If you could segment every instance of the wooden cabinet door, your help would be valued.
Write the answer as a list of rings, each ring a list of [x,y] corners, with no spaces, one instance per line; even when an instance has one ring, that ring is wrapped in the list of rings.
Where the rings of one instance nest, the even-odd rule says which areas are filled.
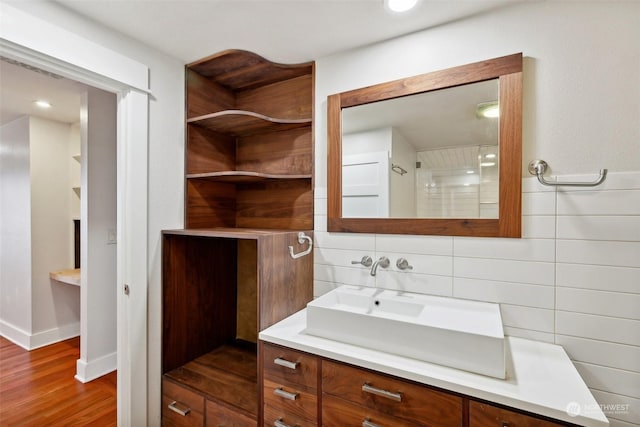
[[[501,408],[487,404],[474,401],[469,401],[469,427],[554,427],[567,425],[541,419],[524,414]]]

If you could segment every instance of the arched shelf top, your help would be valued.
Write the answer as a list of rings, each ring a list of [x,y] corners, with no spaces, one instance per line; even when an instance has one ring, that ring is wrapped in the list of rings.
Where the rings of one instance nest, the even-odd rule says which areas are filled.
[[[231,90],[246,90],[306,75],[312,74],[315,63],[311,62],[296,64],[282,64],[270,61],[254,53],[242,50],[233,49],[221,52],[187,65],[188,69],[192,70]]]

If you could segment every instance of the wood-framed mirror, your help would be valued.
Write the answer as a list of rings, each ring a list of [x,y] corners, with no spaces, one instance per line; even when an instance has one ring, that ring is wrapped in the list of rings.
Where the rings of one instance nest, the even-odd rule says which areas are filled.
[[[327,98],[328,126],[328,231],[335,232],[495,237],[521,237],[522,87],[522,54],[518,53],[331,95]],[[491,117],[483,112],[488,108],[498,112]],[[448,157],[455,166],[444,166]],[[405,123],[409,116],[414,116],[410,123]]]

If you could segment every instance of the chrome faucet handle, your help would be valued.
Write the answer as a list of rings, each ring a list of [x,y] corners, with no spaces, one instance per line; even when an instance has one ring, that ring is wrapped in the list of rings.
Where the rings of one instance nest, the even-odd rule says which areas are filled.
[[[401,270],[412,270],[413,268],[413,266],[409,265],[408,261],[404,258],[399,258],[396,263],[396,267]]]
[[[351,264],[360,264],[364,266],[365,267],[369,267],[372,265],[373,261],[371,257],[369,256],[363,256],[361,260],[359,261],[351,261]]]

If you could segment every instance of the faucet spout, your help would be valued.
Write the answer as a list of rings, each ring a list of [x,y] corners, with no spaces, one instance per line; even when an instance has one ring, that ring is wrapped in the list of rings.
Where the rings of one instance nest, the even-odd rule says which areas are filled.
[[[389,266],[390,262],[388,258],[384,256],[374,262],[371,269],[370,274],[372,276],[376,276],[376,274],[378,266],[385,268]]]

